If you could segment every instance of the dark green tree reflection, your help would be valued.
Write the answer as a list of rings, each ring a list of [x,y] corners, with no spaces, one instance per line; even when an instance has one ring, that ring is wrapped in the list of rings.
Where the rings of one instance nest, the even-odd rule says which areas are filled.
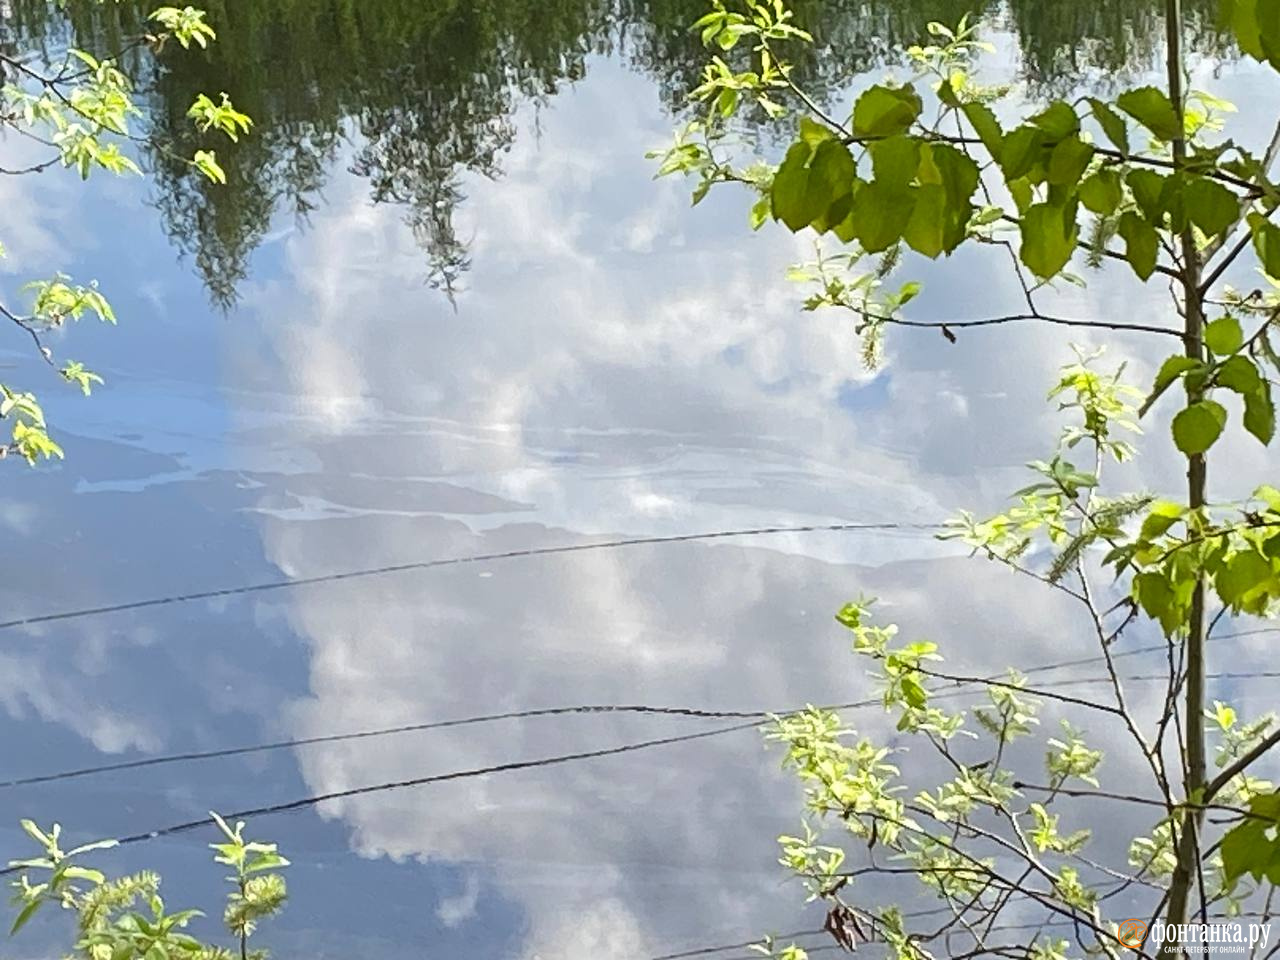
[[[274,216],[286,211],[303,218],[318,204],[327,174],[339,160],[367,181],[374,202],[399,204],[427,258],[427,281],[453,294],[469,264],[466,243],[455,231],[454,213],[465,199],[460,184],[465,172],[495,178],[516,134],[514,116],[521,105],[546,100],[584,75],[593,54],[614,55],[653,80],[672,109],[680,110],[705,58],[687,25],[705,9],[701,0],[212,0],[206,6],[220,37],[204,56],[161,56],[159,69],[139,78],[156,136],[190,154],[194,132],[184,114],[198,90],[224,91],[255,120],[254,134],[221,155],[228,185],[209,190],[197,173],[155,155],[145,158],[157,177],[156,204],[172,242],[192,258],[216,301],[229,304]],[[1151,65],[1162,29],[1156,0],[1007,0],[794,0],[799,21],[814,31],[817,43],[801,53],[805,87],[833,96],[849,79],[920,39],[929,20],[952,22],[971,11],[1018,38],[1024,75],[1037,84],[1069,84],[1092,72],[1102,77]],[[110,50],[141,31],[147,5],[137,0],[101,5],[82,0],[12,0],[0,39],[12,51],[66,43]],[[1201,23],[1200,42],[1211,49],[1217,41],[1210,25],[1214,0],[1188,0]]]

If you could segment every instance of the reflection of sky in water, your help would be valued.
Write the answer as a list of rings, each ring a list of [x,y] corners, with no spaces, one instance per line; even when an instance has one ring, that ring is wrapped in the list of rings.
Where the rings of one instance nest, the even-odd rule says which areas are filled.
[[[104,278],[124,323],[120,331],[76,330],[72,353],[106,374],[109,386],[91,400],[45,390],[70,459],[55,469],[7,471],[0,512],[11,559],[2,587],[6,617],[274,578],[577,541],[587,534],[650,535],[768,524],[942,518],[959,505],[992,506],[1059,429],[1042,394],[1068,349],[1062,331],[1018,326],[996,336],[894,337],[884,371],[865,373],[849,325],[837,316],[800,314],[782,267],[806,254],[806,240],[744,229],[742,198],[725,191],[690,213],[684,183],[652,183],[643,151],[665,140],[670,123],[648,83],[610,62],[593,62],[588,77],[540,112],[540,136],[518,139],[499,182],[473,184],[464,214],[475,266],[456,312],[421,284],[421,258],[395,210],[369,205],[363,181],[336,172],[308,230],[277,229],[233,313],[215,315],[152,221],[137,183],[84,192],[58,180],[49,210],[37,211],[23,182],[0,182],[8,209],[11,274],[39,273],[51,262]],[[75,767],[109,754],[210,748],[512,709],[610,701],[753,709],[852,699],[867,691],[829,614],[855,593],[878,593],[906,629],[928,631],[968,669],[1057,660],[1093,652],[1056,596],[919,535],[829,534],[626,549],[450,568],[80,620],[7,636],[0,657],[6,775]],[[293,904],[270,935],[282,955],[445,955],[633,958],[807,925],[796,888],[781,887],[772,839],[796,823],[795,789],[751,732],[599,760],[364,797],[253,824],[292,856]],[[88,835],[120,835],[230,809],[367,784],[663,736],[710,721],[591,716],[505,722],[32,787],[0,794],[0,824],[36,810]],[[937,268],[920,302],[921,316],[986,315],[1017,305],[1001,259],[967,254]],[[163,870],[171,903],[212,902],[218,877],[194,833],[103,858]],[[1062,313],[1145,316],[1157,301],[1120,277],[1057,296]],[[1157,437],[1129,480],[1159,488],[1176,480],[1176,460]],[[1238,437],[1220,458],[1258,477],[1265,454]],[[1212,83],[1244,104],[1260,82],[1243,67]],[[1232,644],[1231,670],[1264,662],[1263,638]],[[1163,355],[1135,343],[1134,376],[1145,380]],[[1255,711],[1267,702],[1259,684],[1237,693]],[[4,853],[22,850],[16,829],[1,827]],[[75,216],[102,227],[95,236],[70,229]],[[856,721],[892,734],[874,712]]]

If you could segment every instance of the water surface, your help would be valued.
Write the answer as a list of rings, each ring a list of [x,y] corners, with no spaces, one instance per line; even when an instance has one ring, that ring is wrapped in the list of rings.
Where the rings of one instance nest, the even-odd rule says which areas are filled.
[[[43,392],[68,460],[32,471],[6,465],[0,512],[9,561],[0,589],[4,619],[341,571],[585,542],[783,525],[940,520],[961,506],[990,506],[1021,483],[1020,464],[1047,451],[1062,423],[1042,397],[1069,344],[1060,331],[1012,327],[999,337],[895,338],[883,369],[866,371],[851,327],[839,317],[801,313],[784,267],[812,252],[809,239],[745,229],[745,198],[724,191],[690,211],[685,183],[654,182],[645,151],[665,143],[704,54],[684,31],[696,4],[631,2],[286,4],[261,0],[217,10],[221,40],[206,58],[166,53],[161,70],[140,75],[154,127],[179,135],[194,90],[226,91],[259,125],[228,161],[231,184],[212,191],[150,157],[151,181],[2,180],[6,290],[54,268],[101,279],[123,320],[118,330],[77,329],[67,347],[109,380],[90,400],[58,392],[15,340],[4,358]],[[779,534],[495,560],[90,616],[5,631],[0,648],[0,779],[158,755],[570,704],[649,704],[738,711],[857,700],[869,689],[830,614],[854,594],[878,593],[907,630],[925,630],[969,667],[1043,663],[1092,652],[1056,597],[920,532]],[[293,858],[291,907],[263,936],[281,957],[644,958],[816,925],[775,863],[774,838],[797,824],[798,792],[750,730],[577,762],[369,794],[252,822]],[[349,789],[708,730],[724,720],[598,713],[504,721],[0,789],[0,824],[34,813],[86,837],[131,835],[204,816]],[[1020,3],[985,9],[1001,48],[992,68],[1032,90],[1100,84],[1148,69],[1160,25],[1150,2]],[[801,14],[822,27],[804,75],[832,99],[862,82],[934,16],[952,20],[971,4],[805,4]],[[929,273],[920,316],[978,316],[1017,306],[1006,262],[969,252]],[[112,867],[162,870],[171,904],[213,904],[219,880],[198,832],[137,844],[103,859]],[[14,48],[105,43],[137,21],[132,3],[62,19],[40,3],[16,3],[6,28]],[[1214,59],[1219,40],[1204,27],[1196,80],[1245,104],[1246,136],[1263,135],[1247,106],[1275,94],[1259,71]],[[1158,316],[1159,294],[1107,275],[1059,295],[1064,311]],[[1177,483],[1174,452],[1157,443],[1129,479],[1158,488]],[[1264,637],[1235,644],[1234,669],[1266,662]],[[1137,343],[1120,345],[1144,380],[1162,357]],[[1227,454],[1254,476],[1266,456],[1243,440]],[[891,719],[863,710],[853,722],[892,737]],[[1231,694],[1261,708],[1266,686],[1236,684]],[[23,852],[22,834],[4,826],[0,854]],[[47,924],[14,955],[39,956]]]

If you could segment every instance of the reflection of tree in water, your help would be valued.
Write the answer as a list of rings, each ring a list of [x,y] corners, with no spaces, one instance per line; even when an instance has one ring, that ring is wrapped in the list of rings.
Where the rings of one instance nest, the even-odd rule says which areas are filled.
[[[230,304],[254,251],[279,210],[303,217],[316,206],[328,169],[351,149],[350,170],[369,180],[373,200],[399,204],[429,261],[429,282],[451,292],[469,265],[465,242],[456,234],[453,214],[463,200],[459,177],[468,172],[495,178],[500,172],[499,157],[515,140],[514,115],[521,104],[550,98],[563,84],[583,77],[590,54],[620,52],[632,67],[654,78],[669,106],[679,109],[705,61],[705,52],[686,26],[706,7],[701,0],[313,0],[212,0],[206,4],[220,38],[203,56],[162,56],[160,70],[141,79],[156,134],[187,155],[198,145],[185,111],[199,90],[224,91],[255,120],[254,133],[232,150],[220,149],[229,184],[212,190],[190,168],[157,156],[148,158],[158,180],[156,203],[172,241],[192,257],[217,301]],[[1022,46],[1024,73],[1037,83],[1069,82],[1090,67],[1107,74],[1148,65],[1158,48],[1161,29],[1156,0],[1109,0],[1105,3],[1042,0],[793,0],[799,21],[815,33],[815,46],[796,50],[807,88],[833,96],[855,75],[919,39],[928,20],[954,21],[973,8],[1016,34]],[[63,10],[55,0],[13,0],[6,24],[10,46],[55,43],[73,36],[79,44],[103,49],[140,31],[140,16],[152,4],[129,0],[103,6],[80,0]],[[1206,19],[1214,0],[1188,0]]]

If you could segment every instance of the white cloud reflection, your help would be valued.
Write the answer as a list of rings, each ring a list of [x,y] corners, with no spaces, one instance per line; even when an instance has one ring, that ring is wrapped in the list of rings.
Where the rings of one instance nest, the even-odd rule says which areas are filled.
[[[320,556],[356,566],[401,558],[485,552],[606,531],[636,534],[802,521],[941,518],[956,505],[993,504],[1018,482],[1020,464],[1049,450],[1061,421],[1043,399],[1071,339],[1054,327],[1014,327],[997,336],[895,337],[882,374],[863,371],[851,327],[841,317],[801,314],[782,267],[807,255],[804,240],[744,229],[741,197],[715,197],[690,214],[681,183],[650,184],[641,155],[670,125],[636,79],[604,64],[541,116],[542,137],[518,141],[499,183],[477,185],[467,208],[476,266],[457,316],[418,283],[414,246],[392,210],[370,210],[360,182],[342,181],[308,232],[285,238],[287,273],[255,289],[248,305],[274,332],[273,388],[293,397],[300,415],[279,426],[343,520],[275,512],[261,523],[268,558],[285,570],[308,570]],[[387,579],[294,594],[287,616],[311,646],[310,695],[290,708],[298,735],[482,711],[577,702],[655,702],[745,708],[848,699],[866,691],[829,614],[863,589],[885,595],[893,614],[942,641],[975,672],[1093,652],[1058,595],[917,538],[783,537],[760,545],[648,548]],[[587,764],[332,803],[321,812],[346,824],[361,855],[466,863],[526,913],[521,957],[637,959],[675,942],[796,925],[797,891],[779,886],[772,838],[796,821],[795,789],[746,734]],[[308,786],[319,791],[593,747],[667,732],[669,725],[599,717],[550,725],[535,721],[434,736],[412,755],[397,743],[338,745],[298,756]],[[938,317],[1018,308],[1004,259],[966,255],[939,267],[920,308]],[[512,503],[510,511],[431,510],[389,517],[369,507],[369,496],[440,481]],[[1159,298],[1104,276],[1087,292],[1070,289],[1051,299],[1061,313],[1151,316]],[[1158,486],[1176,462],[1165,450],[1130,472],[1132,481]],[[445,923],[477,906],[470,889],[436,904]],[[1128,356],[1142,381],[1164,355],[1147,349]],[[1134,759],[1114,733],[1098,732],[1122,768]],[[1229,454],[1257,468],[1263,455],[1242,445]],[[1112,817],[1113,839],[1136,828]],[[887,720],[862,720],[892,737]]]

